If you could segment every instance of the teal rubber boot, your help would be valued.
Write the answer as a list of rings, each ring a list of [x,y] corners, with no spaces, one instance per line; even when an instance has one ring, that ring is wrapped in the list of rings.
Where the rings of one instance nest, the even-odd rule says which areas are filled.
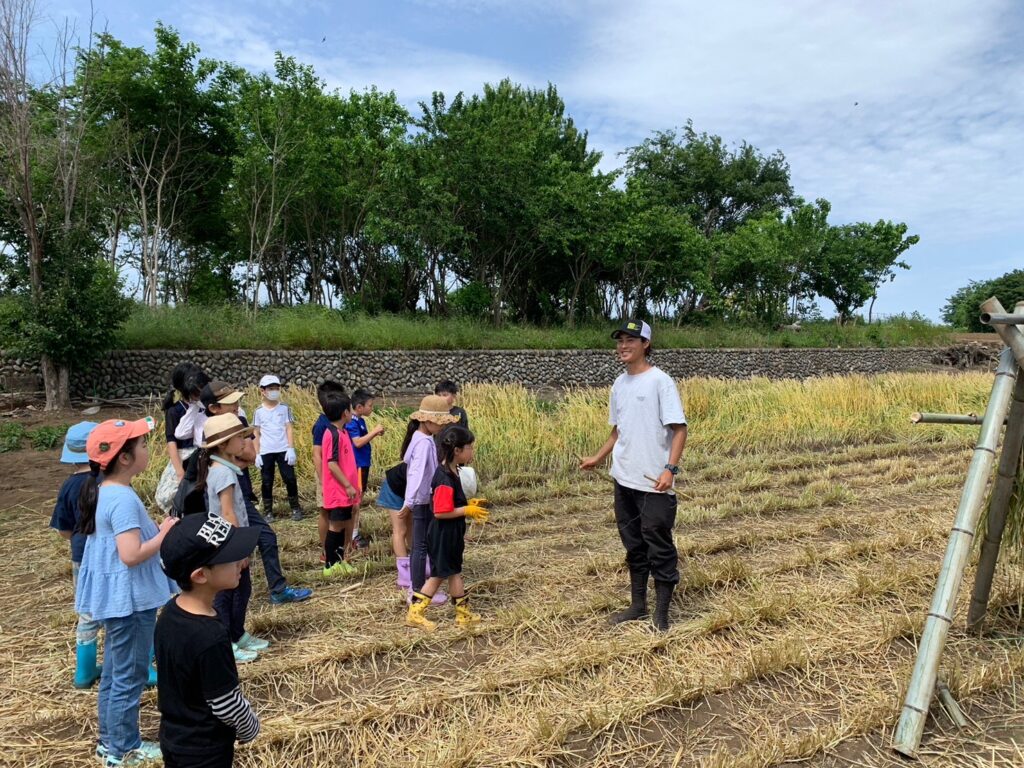
[[[76,666],[73,684],[76,689],[86,689],[92,686],[100,676],[100,672],[97,666],[97,645],[95,640],[87,643],[76,643]]]
[[[153,649],[151,649],[150,654],[149,671],[146,686],[151,688],[157,686],[157,669],[154,660],[155,654]]]

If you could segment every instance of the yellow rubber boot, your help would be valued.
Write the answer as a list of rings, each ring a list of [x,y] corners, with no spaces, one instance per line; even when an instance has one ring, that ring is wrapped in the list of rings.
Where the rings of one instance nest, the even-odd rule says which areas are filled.
[[[464,626],[468,626],[480,623],[481,617],[469,610],[468,597],[464,596],[454,599],[456,616],[455,620],[457,625]]]
[[[407,612],[406,623],[407,626],[419,628],[432,633],[436,628],[436,623],[428,619],[425,614],[427,609],[431,603],[431,596],[425,595],[419,592],[414,592]]]

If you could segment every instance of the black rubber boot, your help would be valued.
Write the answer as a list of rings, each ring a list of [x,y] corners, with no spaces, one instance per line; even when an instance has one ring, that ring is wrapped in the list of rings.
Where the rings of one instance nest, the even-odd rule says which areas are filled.
[[[273,498],[263,498],[263,516],[265,520],[269,522],[273,521]]]
[[[298,521],[303,519],[303,511],[299,503],[299,499],[296,495],[295,497],[289,497],[289,501],[291,512],[291,519],[294,521]]]
[[[653,624],[656,629],[661,632],[667,631],[669,627],[669,622],[668,615],[675,584],[668,582],[661,582],[655,581],[656,601],[656,605],[653,620]]]
[[[631,605],[626,609],[609,616],[609,623],[614,625],[624,622],[644,619],[648,616],[647,601],[647,594],[649,573],[645,572],[637,572],[631,571],[630,575],[631,581]]]

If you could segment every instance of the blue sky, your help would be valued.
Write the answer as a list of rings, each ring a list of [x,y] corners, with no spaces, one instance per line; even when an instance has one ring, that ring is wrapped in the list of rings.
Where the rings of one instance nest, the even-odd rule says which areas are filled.
[[[592,145],[603,152],[605,169],[621,165],[618,153],[657,130],[680,126],[692,118],[697,130],[717,134],[730,142],[749,141],[766,153],[781,149],[790,163],[795,191],[806,198],[831,200],[833,223],[884,218],[906,221],[923,240],[906,254],[913,268],[882,289],[875,311],[884,314],[917,311],[936,319],[947,296],[970,279],[987,279],[1024,265],[1024,45],[1024,6],[1011,0],[858,0],[854,2],[723,0],[715,3],[674,0],[420,0],[365,2],[189,0],[174,4],[149,0],[94,0],[95,24],[130,44],[152,46],[152,28],[158,18],[200,45],[204,56],[231,60],[254,70],[270,69],[277,49],[312,64],[331,87],[360,89],[371,84],[395,92],[410,108],[434,90],[473,92],[506,76],[533,87],[555,82],[577,124],[589,130]],[[80,30],[88,27],[89,2],[44,2],[38,10],[50,19],[77,18]]]

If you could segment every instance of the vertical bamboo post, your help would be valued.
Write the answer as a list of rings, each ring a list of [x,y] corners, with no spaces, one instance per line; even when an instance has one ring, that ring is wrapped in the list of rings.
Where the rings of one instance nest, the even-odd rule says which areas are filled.
[[[1003,533],[1013,493],[1015,480],[1024,441],[1024,377],[1019,370],[1010,409],[996,476],[990,498],[985,535],[981,550],[967,621],[968,631],[981,632],[986,613]]]
[[[930,608],[926,620],[900,720],[894,736],[893,749],[909,757],[915,757],[923,732],[928,709],[934,692],[940,658],[952,621],[957,595],[963,576],[984,501],[984,494],[994,460],[999,437],[1008,408],[1018,369],[1013,353],[1010,349],[1003,349],[976,448],[970,465]]]

